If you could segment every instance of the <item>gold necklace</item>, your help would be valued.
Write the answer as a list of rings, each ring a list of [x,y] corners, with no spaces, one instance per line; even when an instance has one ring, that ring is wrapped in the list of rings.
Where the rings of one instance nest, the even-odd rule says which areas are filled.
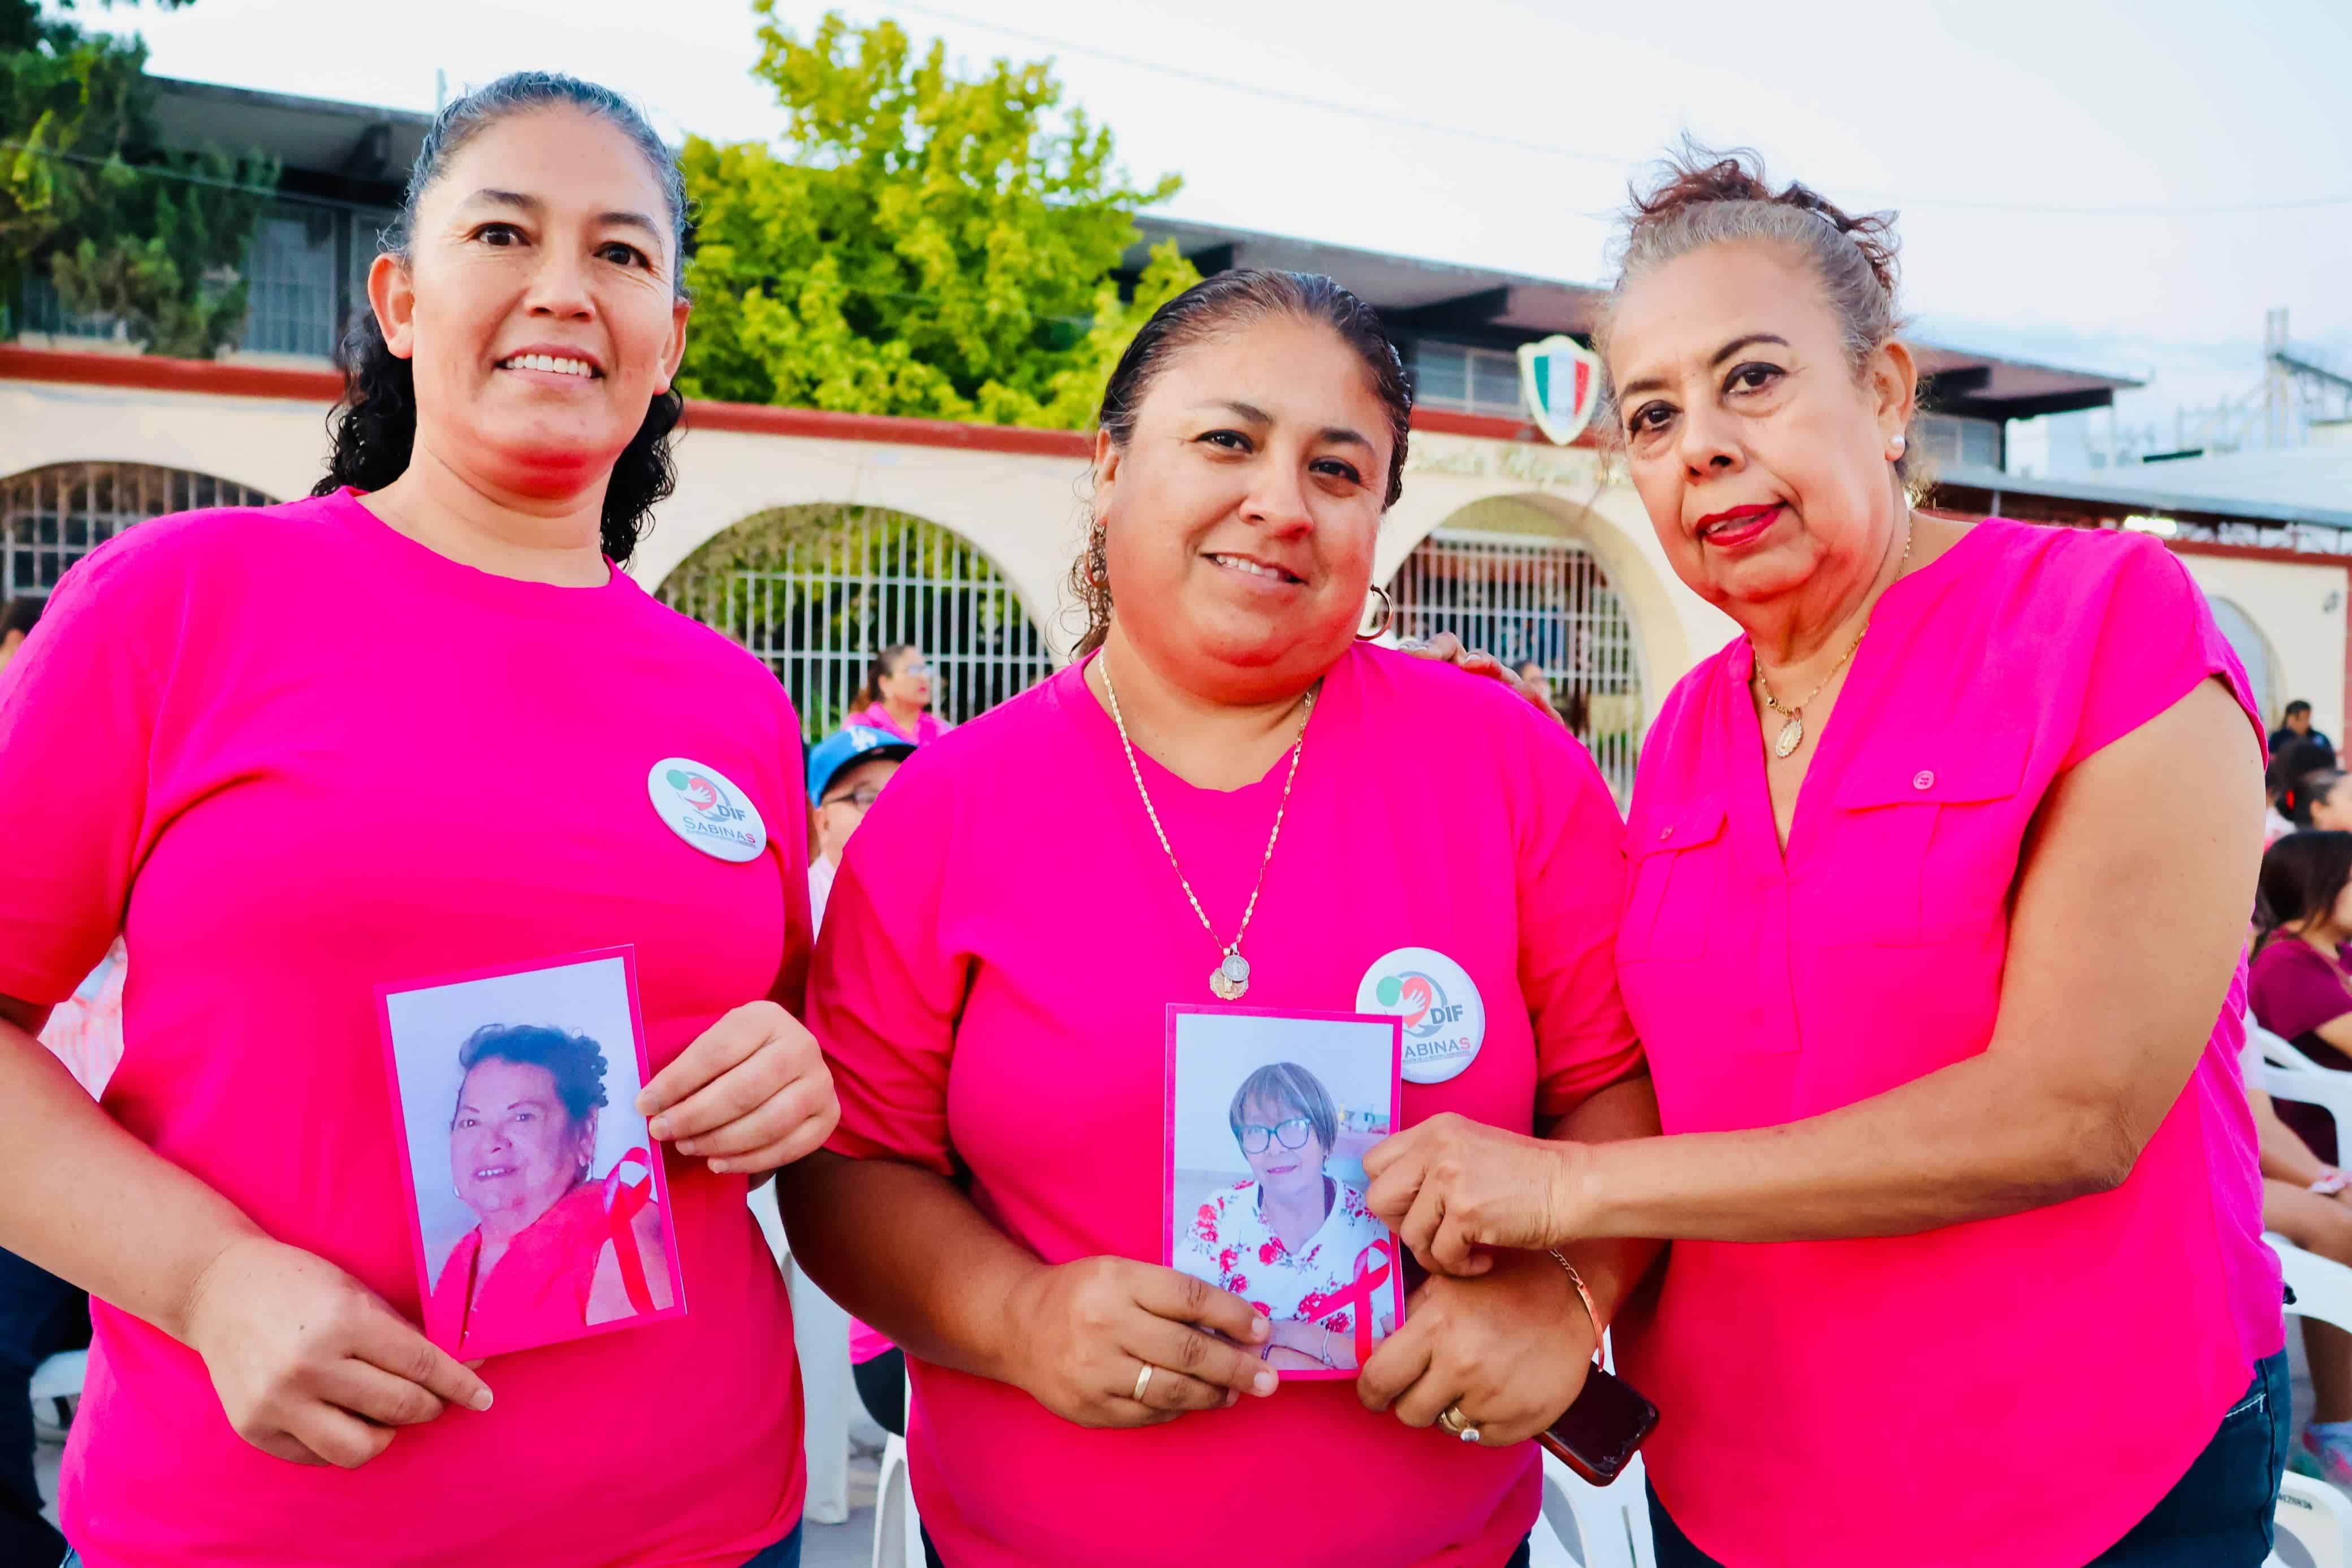
[[[1764,676],[1761,660],[1750,642],[1756,685],[1768,709],[1784,716],[1785,722],[1772,744],[1775,758],[1786,759],[1802,744],[1806,731],[1801,718],[1804,710],[1853,659],[1867,629],[1867,621],[1839,661],[1801,702],[1785,709],[1773,695]],[[1888,586],[1900,580],[1907,567],[1915,528],[1906,524],[1905,543],[1895,579],[1890,580]]]
[[[1303,752],[1305,734],[1316,700],[1312,688],[1305,695],[1301,719],[1281,798],[1255,885],[1232,943],[1218,944],[1223,956],[1208,977],[1211,990],[1220,1000],[1235,1001],[1245,994],[1251,979],[1251,967],[1239,949],[1254,912],[1276,841]],[[1098,652],[1095,663],[1101,672],[1105,692],[1138,792],[1160,844],[1192,909],[1213,944],[1218,942],[1214,928],[1182,871],[1145,787],[1104,654]]]

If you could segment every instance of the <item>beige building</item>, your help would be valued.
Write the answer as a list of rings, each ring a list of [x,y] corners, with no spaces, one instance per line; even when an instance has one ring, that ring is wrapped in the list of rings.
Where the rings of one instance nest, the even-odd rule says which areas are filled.
[[[874,647],[918,643],[939,670],[941,706],[959,718],[1013,693],[1059,664],[1076,632],[1064,580],[1082,538],[1088,442],[1074,434],[719,404],[694,404],[679,453],[680,483],[631,569],[651,590],[733,634],[779,670],[814,730],[837,722]],[[1675,579],[1633,493],[1595,446],[1555,447],[1513,419],[1433,410],[1419,414],[1403,497],[1388,517],[1378,564],[1408,634],[1449,630],[1512,659],[1537,658],[1564,698],[1572,694],[1595,756],[1621,789],[1630,784],[1641,734],[1666,688],[1735,629]],[[233,361],[214,364],[0,345],[0,566],[11,592],[44,592],[89,545],[146,517],[184,507],[284,500],[306,495],[323,469],[324,416],[339,383],[324,370]],[[2347,559],[2182,540],[2174,543],[2244,651],[2270,706],[2295,695],[2314,702],[2321,727],[2343,734]]]

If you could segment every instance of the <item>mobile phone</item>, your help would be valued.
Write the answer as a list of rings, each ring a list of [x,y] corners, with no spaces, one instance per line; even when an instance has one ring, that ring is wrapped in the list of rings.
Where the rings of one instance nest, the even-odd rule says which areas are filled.
[[[1602,1487],[1615,1480],[1661,1419],[1657,1407],[1627,1383],[1597,1365],[1589,1372],[1584,1386],[1568,1410],[1547,1430],[1538,1434],[1537,1441],[1587,1482]]]

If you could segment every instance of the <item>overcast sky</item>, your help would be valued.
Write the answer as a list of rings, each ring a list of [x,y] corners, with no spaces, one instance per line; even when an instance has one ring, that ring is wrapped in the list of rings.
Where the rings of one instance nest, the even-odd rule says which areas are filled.
[[[1900,209],[1907,303],[1926,334],[1975,347],[2153,379],[2122,417],[2172,424],[2172,409],[2242,394],[2257,383],[2264,308],[2288,306],[2296,341],[2352,371],[2352,7],[2340,1],[1878,0],[1874,4],[1445,0],[1441,5],[1287,0],[1170,5],[1089,0],[846,1],[853,20],[889,16],[965,59],[1054,57],[1072,99],[1110,125],[1135,175],[1182,174],[1173,215],[1581,281],[1603,280],[1610,212],[1631,174],[1681,133],[1760,148],[1776,176],[1802,178],[1842,204]],[[757,54],[748,0],[203,0],[181,13],[114,12],[147,35],[161,74],[430,110],[440,68],[455,89],[524,66],[564,68],[634,92],[667,130],[740,141],[773,135],[780,111],[749,70]],[[804,35],[830,6],[784,0],[779,13]]]

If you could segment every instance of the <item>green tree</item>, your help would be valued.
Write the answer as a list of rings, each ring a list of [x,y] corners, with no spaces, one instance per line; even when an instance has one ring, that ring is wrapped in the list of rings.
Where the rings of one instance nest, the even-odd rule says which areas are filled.
[[[244,257],[253,227],[276,183],[277,169],[261,159],[164,151],[158,146],[151,116],[154,95],[143,40],[83,26],[74,0],[0,0],[0,308],[14,303],[29,277],[47,277],[70,308],[120,319],[131,340],[162,353],[208,358],[236,338],[247,316]],[[162,9],[176,9],[193,0],[157,0]]]
[[[1199,277],[1171,245],[1157,249],[1131,299],[1123,300],[1110,273],[1135,235],[1134,214],[1178,191],[1177,176],[1138,189],[1114,164],[1111,133],[1075,107],[1059,115],[1064,92],[1046,64],[997,61],[975,76],[950,70],[940,42],[917,57],[903,29],[887,20],[861,30],[830,13],[805,43],[774,20],[774,0],[755,0],[762,54],[756,73],[772,84],[788,119],[780,144],[688,141],[683,162],[698,217],[691,277],[698,309],[680,385],[690,396],[1045,427],[1081,428],[1092,415],[1107,374],[1142,319]]]

